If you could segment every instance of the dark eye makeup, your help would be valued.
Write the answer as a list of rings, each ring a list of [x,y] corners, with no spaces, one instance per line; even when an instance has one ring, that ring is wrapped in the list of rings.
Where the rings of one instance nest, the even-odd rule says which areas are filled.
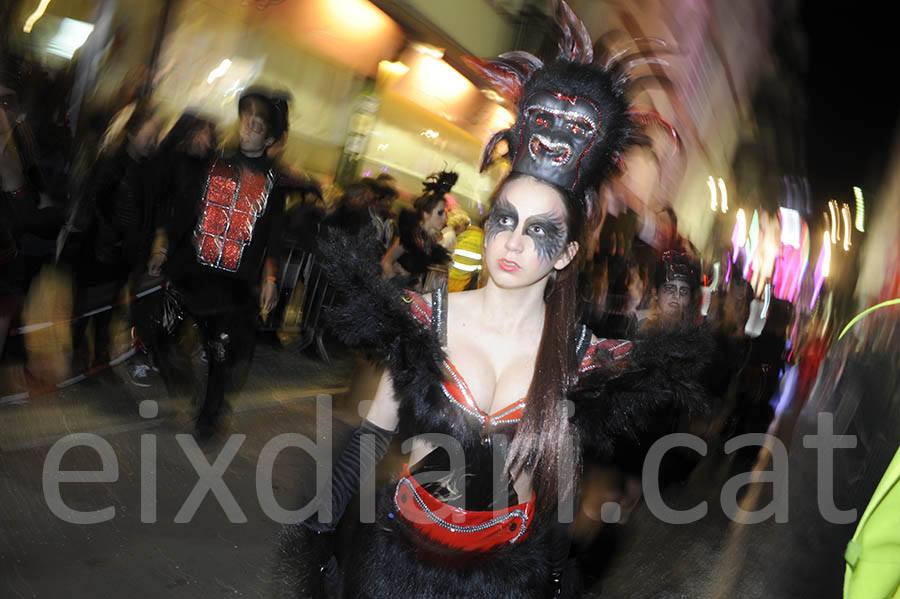
[[[545,213],[528,218],[525,223],[525,234],[530,237],[541,260],[550,261],[557,257],[565,244],[566,236],[564,220],[554,213]]]
[[[553,212],[536,215],[528,218],[524,224],[524,234],[531,238],[540,259],[546,261],[554,260],[559,254],[566,242],[566,228],[563,218]],[[486,239],[489,243],[496,235],[504,231],[513,231],[517,228],[519,220],[518,210],[507,200],[501,198],[496,201],[487,221],[486,232]]]
[[[514,231],[518,223],[518,211],[506,200],[501,198],[496,201],[492,208],[486,224],[486,241],[489,242],[499,233],[505,231]]]

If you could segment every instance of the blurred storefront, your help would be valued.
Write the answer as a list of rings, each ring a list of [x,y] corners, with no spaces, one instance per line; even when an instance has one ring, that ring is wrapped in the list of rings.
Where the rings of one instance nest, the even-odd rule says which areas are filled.
[[[205,2],[182,2],[176,10],[159,63],[159,84],[155,92],[160,101],[178,110],[192,107],[214,116],[226,129],[236,121],[235,101],[245,87],[258,84],[285,90],[291,95],[290,132],[284,160],[325,179],[332,176],[341,153],[348,124],[354,108],[353,101],[363,88],[367,77],[374,76],[379,60],[394,57],[404,40],[399,26],[365,0],[312,0],[305,2],[240,2],[229,0],[209,0]]]
[[[134,0],[24,0],[8,10],[7,36],[14,51],[37,59],[48,70],[86,72],[84,103],[107,117],[140,92],[152,89],[152,99],[172,122],[186,108],[200,112],[220,122],[224,133],[236,122],[235,102],[241,91],[254,83],[284,90],[291,95],[290,133],[283,160],[329,183],[337,175],[341,184],[360,176],[389,172],[410,196],[420,192],[422,180],[436,170],[450,168],[461,175],[453,194],[474,216],[491,191],[500,173],[478,174],[477,161],[483,142],[492,132],[511,123],[512,116],[494,96],[477,88],[460,59],[463,54],[490,55],[508,48],[517,29],[514,16],[525,2],[486,3],[481,0],[467,0],[460,6],[421,1],[372,3],[367,0],[220,0],[145,2]]]
[[[396,62],[383,62],[379,68],[376,92],[380,106],[360,158],[360,170],[365,176],[386,172],[394,176],[403,189],[418,191],[425,176],[433,171],[449,169],[459,173],[459,180],[452,193],[462,207],[474,215],[485,211],[480,206],[487,200],[500,174],[496,168],[484,175],[478,173],[478,160],[483,143],[493,132],[509,126],[513,121],[512,114],[499,104],[485,96],[474,84],[441,59],[441,51],[435,47],[411,43]]]
[[[453,193],[474,216],[489,194],[500,173],[478,174],[477,159],[484,140],[513,119],[508,109],[460,59],[463,55],[490,56],[516,47],[537,51],[554,32],[534,27],[549,4],[538,0],[461,0],[453,3],[428,0],[171,0],[149,3],[134,0],[21,0],[9,13],[10,43],[39,55],[52,68],[66,68],[78,46],[97,74],[87,101],[117,104],[114,98],[133,82],[143,82],[171,118],[189,107],[207,113],[227,128],[236,121],[235,99],[246,86],[256,83],[287,90],[292,96],[289,139],[284,160],[328,182],[336,177],[342,183],[367,174],[391,173],[406,192],[415,196],[428,173],[448,167],[461,175]],[[640,39],[643,46],[665,39],[661,62],[643,64],[633,75],[648,82],[639,103],[653,107],[676,125],[685,141],[686,152],[678,164],[660,166],[639,157],[629,162],[629,184],[638,196],[643,188],[659,190],[653,198],[640,198],[653,214],[661,205],[672,204],[686,233],[699,247],[718,237],[716,219],[727,237],[734,216],[718,217],[707,208],[707,177],[722,178],[732,191],[733,208],[757,209],[751,192],[738,192],[732,161],[744,137],[753,129],[750,98],[762,73],[771,68],[769,12],[749,6],[721,10],[717,1],[645,3],[638,12],[616,3],[572,0],[572,7],[585,21],[593,37]],[[38,11],[43,12],[26,34],[21,27]],[[68,57],[60,55],[59,46],[70,48]]]

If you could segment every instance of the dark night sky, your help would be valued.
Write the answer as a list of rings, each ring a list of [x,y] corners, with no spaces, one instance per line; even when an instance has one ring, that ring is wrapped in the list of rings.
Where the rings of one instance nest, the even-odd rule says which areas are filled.
[[[807,121],[807,159],[814,200],[821,203],[827,197],[850,198],[850,186],[857,185],[874,195],[882,181],[896,131],[900,97],[896,75],[900,26],[885,11],[887,5],[871,2],[854,5],[826,3],[819,0],[805,0],[799,15],[808,37],[809,59],[806,82],[808,108]]]

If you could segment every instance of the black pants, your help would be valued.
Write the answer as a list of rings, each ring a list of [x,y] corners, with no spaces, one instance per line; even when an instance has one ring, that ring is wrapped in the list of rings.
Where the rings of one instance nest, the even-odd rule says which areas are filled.
[[[128,283],[131,272],[131,266],[126,264],[105,264],[95,261],[87,265],[83,265],[76,277],[75,301],[73,307],[74,316],[78,319],[72,324],[73,358],[81,363],[74,364],[76,371],[94,365],[102,365],[110,360],[110,327],[115,307],[105,310],[90,317],[77,318],[83,314],[109,304],[115,305],[119,301],[122,291]],[[89,322],[93,322],[93,360],[87,359],[89,349],[86,333]]]
[[[257,307],[248,288],[238,302],[229,302],[215,306],[213,310],[197,309],[195,298],[185,295],[184,318],[174,332],[158,331],[151,343],[151,349],[156,355],[161,374],[172,396],[196,396],[196,429],[209,432],[219,427],[228,407],[227,396],[238,392],[246,380],[252,358],[256,325]],[[207,365],[205,393],[197,393],[204,386],[195,379],[191,353],[198,335],[205,353]],[[196,336],[189,334],[196,331]]]

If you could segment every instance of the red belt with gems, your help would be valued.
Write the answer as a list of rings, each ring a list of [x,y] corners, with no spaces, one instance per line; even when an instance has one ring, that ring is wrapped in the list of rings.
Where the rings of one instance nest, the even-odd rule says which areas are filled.
[[[448,547],[465,551],[484,552],[505,544],[515,544],[529,537],[534,511],[534,498],[528,502],[515,505],[502,510],[486,511],[465,510],[446,504],[435,498],[417,483],[409,472],[408,467],[404,465],[404,475],[397,484],[394,499],[395,509],[426,538]]]

